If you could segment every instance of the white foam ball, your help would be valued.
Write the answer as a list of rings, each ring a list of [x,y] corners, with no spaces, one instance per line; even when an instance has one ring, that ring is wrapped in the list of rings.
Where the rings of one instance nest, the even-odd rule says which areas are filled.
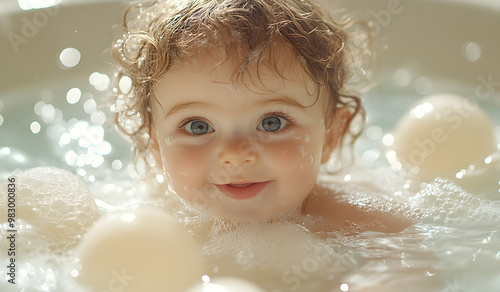
[[[394,132],[394,142],[392,147],[402,165],[416,173],[424,175],[452,177],[460,171],[476,161],[481,160],[496,151],[493,123],[487,113],[479,107],[476,103],[461,96],[452,94],[438,94],[421,99],[398,123]]]
[[[196,242],[176,220],[164,212],[150,207],[141,207],[135,210],[117,213],[101,218],[89,232],[78,248],[77,253],[81,267],[77,280],[83,284],[97,291],[104,289],[119,289],[119,291],[167,291],[172,292],[183,291],[202,277],[202,267],[201,250]]]
[[[264,292],[264,290],[252,283],[238,278],[228,277],[219,277],[221,278],[216,278],[212,280],[208,283],[202,283],[195,286],[188,290],[187,292],[231,292],[235,291],[242,292]]]
[[[32,231],[39,235],[31,237],[29,241],[43,240],[50,248],[55,249],[67,248],[75,245],[79,242],[82,235],[86,233],[88,229],[99,217],[98,208],[92,195],[88,188],[79,177],[67,171],[53,167],[36,167],[10,176],[16,180],[12,183],[7,180],[0,184],[0,189],[6,191],[9,183],[15,185],[15,218],[19,226],[29,226]],[[0,200],[0,214],[7,214],[7,195],[1,195]],[[1,216],[0,223],[6,222],[7,216]]]

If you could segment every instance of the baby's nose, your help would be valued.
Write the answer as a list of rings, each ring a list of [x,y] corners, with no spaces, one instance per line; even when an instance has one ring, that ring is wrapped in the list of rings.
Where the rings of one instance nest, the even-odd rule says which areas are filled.
[[[235,165],[246,164],[254,164],[258,158],[258,154],[255,149],[250,143],[249,139],[235,138],[236,139],[231,139],[224,142],[218,155],[219,164],[226,166],[231,164]]]

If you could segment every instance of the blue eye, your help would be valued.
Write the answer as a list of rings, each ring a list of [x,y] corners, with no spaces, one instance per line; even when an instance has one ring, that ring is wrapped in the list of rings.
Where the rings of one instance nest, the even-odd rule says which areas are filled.
[[[214,131],[212,127],[206,122],[200,120],[196,120],[194,121],[189,122],[185,125],[184,129],[188,132],[195,135],[203,135]]]
[[[287,121],[283,118],[276,116],[269,116],[264,118],[261,122],[258,127],[258,130],[266,131],[267,132],[275,132],[283,128],[287,125]]]

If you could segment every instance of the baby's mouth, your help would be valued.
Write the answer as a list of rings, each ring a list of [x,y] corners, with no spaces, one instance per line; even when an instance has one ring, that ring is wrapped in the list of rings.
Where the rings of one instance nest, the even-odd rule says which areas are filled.
[[[248,199],[252,198],[256,196],[267,186],[270,181],[263,182],[241,183],[233,183],[220,185],[216,185],[220,191],[229,197],[235,199],[241,200]]]
[[[239,188],[244,188],[255,184],[257,183],[245,183],[243,184],[226,184],[229,186]]]

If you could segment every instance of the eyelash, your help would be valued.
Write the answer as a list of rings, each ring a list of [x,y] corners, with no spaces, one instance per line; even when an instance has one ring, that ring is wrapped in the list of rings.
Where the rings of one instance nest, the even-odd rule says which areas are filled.
[[[285,128],[291,127],[290,126],[294,125],[294,121],[293,120],[290,116],[285,114],[281,112],[271,112],[266,114],[258,121],[262,122],[262,120],[268,117],[276,117],[283,118],[287,123],[287,124]],[[204,121],[208,123],[204,118],[200,117],[190,117],[185,119],[177,126],[177,130],[182,130],[180,131],[186,132],[185,130],[185,126],[189,123],[195,121]],[[276,132],[281,132],[284,128],[283,129],[282,129]],[[190,133],[188,132],[188,134],[192,134]]]
[[[286,125],[285,128],[281,129],[276,132],[272,132],[275,133],[280,132],[286,128],[290,127],[290,126],[294,125],[294,121],[293,120],[290,116],[285,114],[281,112],[272,112],[265,114],[260,120],[260,124],[262,121],[262,120],[268,117],[278,117],[283,119],[286,121]]]
[[[180,125],[176,128],[179,130],[184,130],[185,127],[188,123],[196,121],[204,121],[208,123],[204,118],[200,117],[190,117],[185,119],[179,124]]]

